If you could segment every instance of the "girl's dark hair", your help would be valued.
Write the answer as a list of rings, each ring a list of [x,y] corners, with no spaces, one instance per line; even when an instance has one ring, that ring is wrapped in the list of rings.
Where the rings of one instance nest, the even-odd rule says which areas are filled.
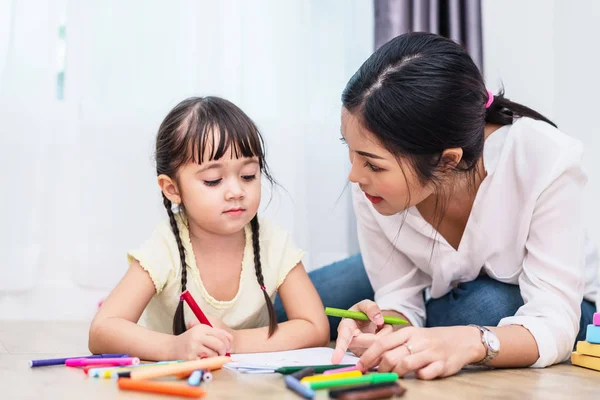
[[[156,139],[156,163],[157,175],[166,175],[176,181],[178,168],[189,162],[201,163],[221,159],[231,147],[235,157],[257,157],[262,174],[272,185],[274,181],[270,173],[265,159],[263,139],[256,125],[242,110],[232,103],[224,99],[216,97],[194,97],[183,101],[170,111],[161,124]],[[255,215],[251,222],[253,251],[257,280],[263,292],[269,315],[269,337],[273,334],[277,327],[277,321],[273,305],[264,285],[260,255],[258,219]],[[168,214],[171,227],[177,243],[181,265],[181,291],[186,291],[187,277],[185,250],[180,235],[178,225],[171,201],[163,193],[163,202]],[[180,300],[173,319],[173,333],[178,335],[186,331],[184,316],[183,302]],[[179,204],[180,212],[185,212],[184,204]]]
[[[349,81],[342,95],[343,106],[358,119],[363,126],[374,135],[385,148],[398,157],[408,161],[408,165],[414,170],[421,184],[432,183],[438,194],[447,190],[441,183],[438,172],[449,169],[441,153],[450,148],[461,148],[463,153],[461,162],[452,170],[470,173],[473,188],[479,161],[482,156],[484,145],[484,128],[486,123],[505,125],[512,124],[516,117],[530,117],[557,126],[538,112],[505,98],[503,91],[496,95],[490,107],[486,109],[488,95],[482,75],[467,52],[458,44],[439,35],[424,33],[409,33],[397,37],[382,46],[367,59]],[[446,204],[436,204],[436,229],[442,221]],[[435,197],[444,203],[448,193]]]

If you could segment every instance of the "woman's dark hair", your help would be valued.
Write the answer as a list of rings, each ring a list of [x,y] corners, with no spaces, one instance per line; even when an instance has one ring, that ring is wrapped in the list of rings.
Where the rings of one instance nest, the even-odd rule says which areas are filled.
[[[349,81],[342,95],[343,106],[359,120],[362,126],[372,133],[381,144],[394,155],[407,161],[416,174],[421,184],[432,183],[439,193],[446,189],[440,183],[438,171],[448,170],[448,166],[442,158],[443,150],[451,148],[462,148],[462,161],[452,169],[458,172],[469,172],[474,183],[484,144],[484,128],[486,123],[505,125],[512,124],[515,118],[528,117],[544,121],[554,126],[555,124],[534,110],[511,101],[504,97],[503,91],[496,95],[490,107],[486,109],[488,94],[482,75],[467,52],[458,44],[439,35],[424,33],[409,33],[397,37],[383,45],[367,59]],[[441,222],[446,204],[436,204],[437,226]],[[447,196],[436,196],[442,203]]]
[[[269,171],[265,158],[263,139],[256,125],[242,110],[232,103],[224,99],[216,97],[194,97],[183,101],[170,111],[161,124],[156,139],[156,163],[157,175],[166,175],[176,181],[178,168],[189,162],[201,163],[221,159],[231,147],[234,157],[257,157],[262,175],[273,185],[274,181]],[[259,223],[256,215],[251,221],[252,239],[256,277],[264,296],[269,315],[269,337],[273,334],[277,327],[277,322],[273,304],[265,288],[260,256],[259,233]],[[171,227],[177,243],[181,265],[181,292],[186,290],[187,276],[185,252],[175,214],[172,209],[172,202],[163,194],[163,202],[169,217]],[[180,300],[173,319],[173,333],[178,335],[186,331],[183,304]],[[180,212],[185,212],[184,204],[180,204]]]

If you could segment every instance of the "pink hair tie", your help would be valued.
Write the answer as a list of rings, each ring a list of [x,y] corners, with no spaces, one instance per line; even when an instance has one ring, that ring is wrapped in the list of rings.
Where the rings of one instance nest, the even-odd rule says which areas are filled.
[[[488,99],[485,106],[486,109],[490,107],[494,100],[494,96],[493,92],[489,89],[486,89],[488,94]]]
[[[266,291],[266,287],[264,286],[260,286],[261,290]]]

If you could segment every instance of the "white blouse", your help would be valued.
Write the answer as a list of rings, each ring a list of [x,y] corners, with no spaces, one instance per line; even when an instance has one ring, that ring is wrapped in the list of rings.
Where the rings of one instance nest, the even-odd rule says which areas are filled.
[[[537,342],[540,357],[532,367],[543,367],[566,360],[570,354],[579,329],[582,297],[595,303],[598,292],[598,259],[595,247],[589,244],[585,233],[582,206],[582,192],[587,179],[581,165],[583,148],[579,141],[562,133],[547,123],[522,117],[512,125],[504,126],[491,134],[484,144],[484,165],[487,175],[479,187],[459,248],[455,250],[420,214],[415,206],[393,216],[379,215],[357,185],[353,185],[353,198],[358,227],[358,236],[365,267],[375,292],[375,300],[382,309],[394,310],[403,314],[416,326],[424,326],[426,315],[423,292],[426,288],[432,298],[442,297],[459,283],[475,280],[482,272],[501,282],[519,285],[524,302],[515,315],[502,319],[498,326],[520,324],[529,330]]]

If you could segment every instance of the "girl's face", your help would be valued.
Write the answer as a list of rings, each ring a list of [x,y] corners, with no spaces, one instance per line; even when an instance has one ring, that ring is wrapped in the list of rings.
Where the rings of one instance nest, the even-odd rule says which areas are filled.
[[[341,128],[343,139],[348,147],[350,161],[352,165],[348,180],[357,183],[366,197],[380,214],[388,216],[402,211],[421,202],[433,193],[433,188],[423,187],[419,182],[416,174],[407,161],[400,160],[386,149],[378,142],[373,134],[361,126],[358,119],[347,110],[342,107]]]
[[[247,157],[236,158],[231,148],[220,159],[201,163],[189,162],[181,167],[177,173],[177,182],[171,190],[176,190],[176,197],[170,200],[176,203],[183,202],[186,216],[190,225],[211,233],[225,235],[233,234],[243,229],[257,213],[261,198],[261,173],[258,157]],[[204,159],[208,159],[206,153]]]

